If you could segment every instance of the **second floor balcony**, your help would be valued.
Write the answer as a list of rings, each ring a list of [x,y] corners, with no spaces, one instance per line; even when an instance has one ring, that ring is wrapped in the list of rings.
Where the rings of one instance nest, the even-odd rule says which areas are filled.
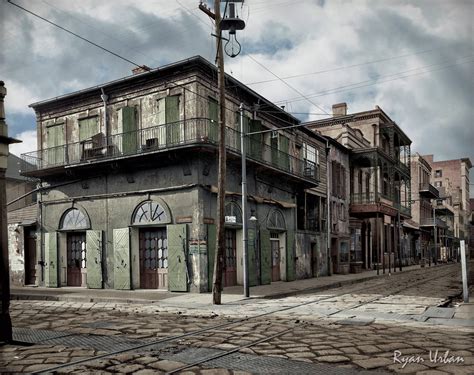
[[[433,227],[435,226],[441,228],[447,228],[447,225],[445,221],[439,218],[436,218],[431,217],[427,218],[424,218],[420,219],[420,227]]]
[[[421,183],[419,186],[419,192],[420,196],[423,196],[428,198],[437,199],[439,198],[439,193],[438,189],[431,184],[429,183]]]
[[[203,147],[217,149],[218,143],[218,124],[205,118],[195,118],[182,121],[144,128],[134,131],[106,136],[101,133],[94,135],[90,139],[22,154],[22,174],[26,176],[37,177],[63,173],[66,168],[88,166],[144,155],[163,153],[168,151]],[[255,163],[316,185],[320,178],[318,165],[308,160],[298,158],[285,151],[268,145],[251,137],[246,137],[246,157],[250,163]],[[241,157],[241,133],[230,127],[226,127],[226,147],[229,156]]]
[[[392,216],[396,216],[398,213],[405,218],[411,217],[411,210],[409,206],[391,199],[390,197],[379,192],[365,192],[363,193],[355,193],[351,194],[351,214],[366,216],[372,216],[377,213]]]

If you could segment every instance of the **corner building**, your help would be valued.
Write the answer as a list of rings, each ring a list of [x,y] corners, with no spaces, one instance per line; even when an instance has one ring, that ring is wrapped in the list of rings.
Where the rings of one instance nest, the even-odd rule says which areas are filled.
[[[218,117],[216,67],[199,56],[144,72],[135,71],[132,76],[31,105],[37,115],[38,151],[22,155],[24,175],[40,179],[37,255],[39,260],[37,284],[49,287],[71,286],[93,288],[132,289],[161,289],[173,291],[205,292],[211,290],[216,240]],[[228,75],[226,81],[226,146],[227,150],[225,255],[224,286],[242,285],[242,215],[255,216],[258,221],[250,222],[248,235],[249,251],[250,285],[267,284],[278,280],[289,281],[296,279],[295,236],[317,238],[320,245],[325,243],[322,232],[314,231],[298,234],[296,199],[307,189],[317,188],[325,177],[324,138],[306,129],[279,129],[286,126],[299,124],[298,120]],[[244,102],[244,124],[246,132],[258,132],[246,137],[247,172],[249,212],[243,213],[241,207],[241,159],[239,107]],[[327,259],[323,245],[315,250],[315,258]]]

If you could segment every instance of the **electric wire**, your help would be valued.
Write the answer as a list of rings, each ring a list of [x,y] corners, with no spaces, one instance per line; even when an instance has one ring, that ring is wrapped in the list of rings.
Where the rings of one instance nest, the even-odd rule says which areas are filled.
[[[12,0],[7,0],[8,3],[46,22],[72,35],[94,46],[127,62],[140,68],[144,68],[144,66],[136,63],[102,46],[67,29],[29,10],[17,4],[12,2]]]
[[[251,54],[247,54],[248,57],[264,69],[274,76],[288,87],[299,94],[300,96],[319,109],[324,113],[328,115],[330,115],[330,114],[317,104],[312,101],[306,96],[297,89],[288,83],[283,79],[277,75],[273,72],[267,67],[254,58]]]

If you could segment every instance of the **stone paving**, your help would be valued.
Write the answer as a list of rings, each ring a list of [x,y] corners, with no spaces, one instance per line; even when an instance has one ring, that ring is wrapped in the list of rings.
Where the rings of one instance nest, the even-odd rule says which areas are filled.
[[[169,301],[165,304],[136,304],[18,301],[12,301],[12,319],[15,327],[68,333],[76,335],[125,338],[143,340],[158,340],[236,321],[248,315],[255,318],[228,326],[170,341],[164,345],[110,356],[57,370],[58,372],[125,373],[165,373],[183,367],[187,363],[173,360],[173,355],[189,348],[213,348],[227,351],[248,345],[238,351],[243,354],[269,358],[278,358],[292,363],[323,364],[356,372],[361,370],[419,374],[474,374],[474,327],[452,327],[442,324],[416,321],[381,319],[369,320],[359,325],[357,319],[340,319],[375,314],[391,314],[395,316],[419,316],[430,306],[435,306],[459,289],[459,277],[448,268],[425,274],[427,278],[439,276],[424,285],[416,271],[395,277],[390,285],[376,280],[315,294],[268,300],[250,300],[230,302],[226,305],[214,306],[196,302],[185,304],[180,300]],[[10,345],[0,346],[0,372],[34,372],[102,354],[104,352],[88,347],[70,347],[66,345],[49,345],[44,342],[33,346]],[[192,374],[245,374],[237,369],[210,368],[200,365],[189,368],[179,373]],[[286,308],[287,310],[258,318],[254,316]],[[273,335],[273,339],[254,345],[250,344]],[[403,292],[394,294],[404,286]],[[107,352],[116,350],[112,346]]]

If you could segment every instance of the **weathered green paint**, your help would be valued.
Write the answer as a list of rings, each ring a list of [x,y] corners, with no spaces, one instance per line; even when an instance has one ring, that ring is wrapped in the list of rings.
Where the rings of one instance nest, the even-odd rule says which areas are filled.
[[[209,134],[208,134],[210,141],[215,142],[219,141],[218,140],[218,101],[212,98],[209,98],[208,104],[209,122]]]
[[[286,281],[294,281],[295,279],[295,253],[294,249],[295,243],[295,236],[294,231],[289,230],[286,234],[286,259],[287,263],[286,264]]]
[[[135,107],[127,107],[129,106],[121,108],[122,114],[123,140],[123,153],[125,154],[136,153],[137,149],[137,144],[136,121],[136,112]]]
[[[57,236],[56,232],[52,232],[48,233],[45,233],[45,266],[44,270],[45,274],[45,286],[54,288],[58,286],[58,257],[57,240]]]
[[[168,283],[170,291],[179,291],[186,292],[188,289],[187,253],[187,224],[178,224],[176,225],[168,225],[167,228],[168,250]]]
[[[114,229],[113,232],[114,256],[114,288],[120,290],[127,290],[131,289],[131,268],[130,245],[130,232],[129,228],[122,228],[118,229]]]
[[[98,116],[93,116],[95,117],[91,117],[79,120],[79,141],[83,141],[89,139],[96,134],[100,133],[99,132]]]
[[[65,149],[61,146],[65,144],[64,124],[56,124],[58,125],[51,126],[47,128],[47,135],[46,139],[47,143],[47,148],[45,151],[47,152],[46,159],[48,164],[52,165],[63,164],[65,161]]]
[[[166,124],[168,124],[168,144],[173,145],[180,143],[180,128],[181,124],[178,123],[179,119],[179,96],[170,96],[165,98],[165,108]]]
[[[251,134],[249,137],[249,155],[257,159],[261,159],[262,153],[263,134]],[[250,120],[249,132],[257,132],[262,130],[262,124],[260,120]]]
[[[87,265],[87,287],[91,289],[102,289],[102,231],[87,230],[86,235],[86,243]]]
[[[260,238],[261,260],[261,281],[262,285],[269,284],[271,283],[271,256],[270,235],[270,231],[263,228],[260,232]]]
[[[280,159],[280,167],[286,170],[289,170],[289,140],[286,136],[280,135],[279,141]]]
[[[207,232],[208,254],[208,290],[212,292],[213,279],[214,265],[214,261],[216,249],[216,225],[209,223]]]
[[[249,271],[248,269],[249,275],[249,286],[257,286],[258,282],[256,255],[255,242],[256,237],[255,236],[255,229],[248,229],[248,261]]]

